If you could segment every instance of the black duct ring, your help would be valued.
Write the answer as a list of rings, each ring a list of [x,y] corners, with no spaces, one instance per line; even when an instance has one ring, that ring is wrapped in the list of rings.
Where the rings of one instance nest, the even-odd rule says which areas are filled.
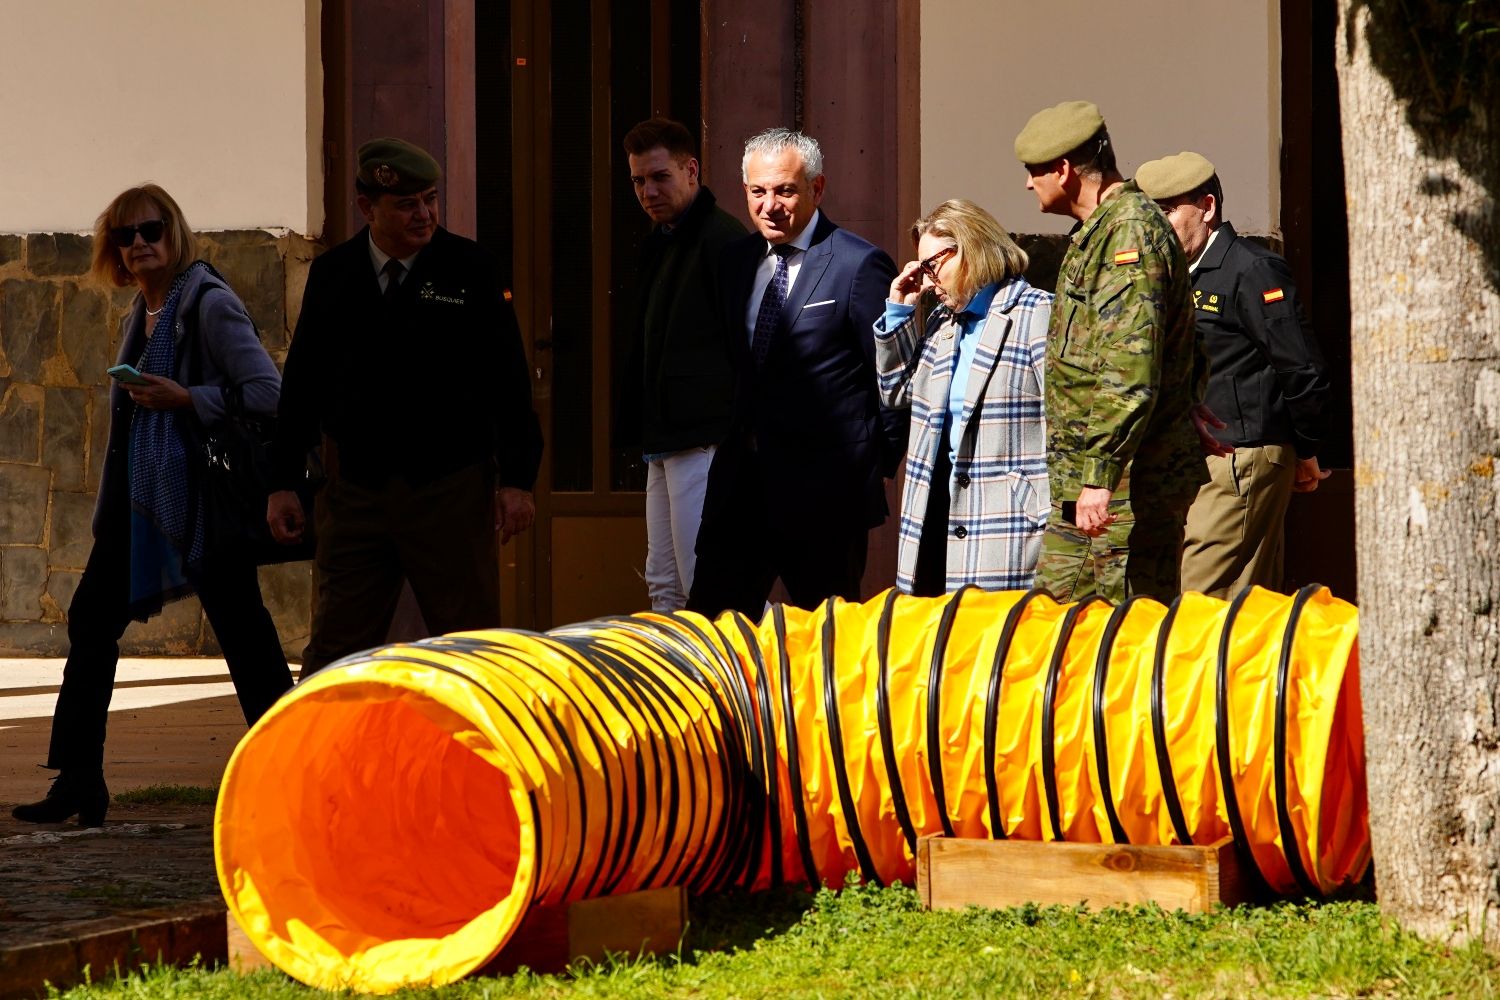
[[[1190,832],[1177,788],[1166,735],[1165,702],[1164,687],[1167,643],[1182,600],[1180,596],[1173,600],[1159,628],[1154,658],[1150,703],[1154,745],[1156,750],[1159,776],[1168,813],[1180,844],[1191,846],[1194,842]]]
[[[1247,871],[1252,872],[1262,884],[1267,884],[1248,842],[1233,780],[1233,765],[1229,731],[1228,690],[1228,660],[1233,624],[1243,605],[1254,589],[1247,586],[1234,598],[1226,612],[1217,655],[1216,675],[1216,717],[1215,722],[1216,754],[1219,767],[1221,792],[1234,843]]]
[[[898,593],[894,588],[887,593],[878,623],[877,652],[879,669],[876,690],[876,705],[879,736],[895,817],[911,852],[916,856],[917,838],[906,799],[899,769],[895,762],[895,753],[889,699],[889,675],[888,654],[890,639],[891,620]]]
[[[967,583],[949,596],[937,626],[929,669],[926,719],[929,778],[945,837],[955,837],[955,831],[948,813],[942,764],[941,711],[941,690],[944,661],[948,640],[964,595],[975,586]]]
[[[1274,731],[1275,764],[1274,771],[1275,803],[1283,854],[1293,877],[1302,891],[1309,896],[1318,895],[1318,888],[1304,866],[1291,820],[1287,796],[1288,792],[1286,743],[1288,723],[1287,712],[1288,683],[1291,657],[1296,636],[1296,626],[1305,604],[1322,589],[1322,585],[1314,583],[1302,587],[1294,597],[1284,632],[1277,670],[1276,691],[1276,717]]]
[[[794,826],[807,883],[814,888],[822,885],[812,853],[804,801],[795,716],[792,700],[790,668],[786,647],[786,631],[783,605],[777,604],[771,608],[777,644],[778,671],[782,693],[784,726],[787,748],[789,781],[793,792],[792,799]]]
[[[775,751],[774,716],[767,667],[754,631],[743,615],[736,615],[734,621],[750,653],[756,673],[756,695],[762,727],[762,740],[767,749],[766,783],[769,820],[770,852],[770,880],[772,888],[780,887],[784,881],[781,835],[779,779],[780,769]],[[752,887],[759,873],[757,868],[747,873],[745,887]]]
[[[1066,612],[1050,659],[1043,697],[1042,740],[1042,764],[1045,795],[1055,842],[1065,840],[1061,830],[1059,796],[1056,776],[1055,749],[1055,729],[1056,691],[1062,663],[1073,631],[1082,612],[1094,603],[1103,603],[1104,599],[1097,595],[1088,595],[1080,600]]]
[[[1096,766],[1099,774],[1100,791],[1114,843],[1129,844],[1130,840],[1119,818],[1113,797],[1109,758],[1106,715],[1104,702],[1113,646],[1118,633],[1138,596],[1132,596],[1113,610],[1103,632],[1095,664],[1092,709]]]
[[[1046,592],[1034,587],[1022,596],[1007,614],[995,651],[987,692],[984,738],[984,770],[992,838],[1007,839],[1008,833],[1005,829],[995,764],[997,749],[998,712],[1003,688],[1003,672],[1009,648],[1025,608],[1032,599]]]
[[[882,885],[861,830],[847,772],[836,682],[837,666],[833,652],[836,639],[834,612],[835,597],[829,597],[825,603],[821,642],[825,723],[832,753],[836,786],[845,820],[845,825],[864,880],[877,885]]]

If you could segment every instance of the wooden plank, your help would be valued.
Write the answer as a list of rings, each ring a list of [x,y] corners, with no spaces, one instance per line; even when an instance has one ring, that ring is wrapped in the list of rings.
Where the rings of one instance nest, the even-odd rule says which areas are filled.
[[[499,953],[477,972],[481,975],[511,975],[523,967],[539,973],[562,972],[568,962],[567,906],[533,906],[524,915],[516,930]]]
[[[263,968],[271,967],[273,963],[262,954],[245,932],[232,912],[226,913],[227,953],[228,964],[231,969],[242,974]]]
[[[568,946],[570,960],[580,958],[602,960],[607,953],[634,955],[662,955],[674,951],[681,942],[687,919],[686,895],[682,887],[670,887],[581,901],[569,907]]]
[[[1169,910],[1207,912],[1216,904],[1243,901],[1245,889],[1234,848],[1227,839],[1209,847],[1179,846],[1170,847],[956,839],[929,836],[918,843],[918,892],[928,909],[958,909],[968,906],[999,908],[1032,903],[1043,905],[1086,905],[1092,909],[1153,903]]]
[[[516,931],[499,954],[480,971],[487,975],[510,975],[523,966],[539,973],[562,972],[570,962],[580,959],[602,960],[607,953],[662,955],[676,950],[686,927],[686,894],[679,886],[579,901],[565,906],[537,906],[528,911]]]
[[[681,887],[670,887],[576,902],[565,906],[540,906],[531,908],[501,952],[477,972],[483,975],[511,975],[524,966],[538,973],[562,972],[572,961],[584,958],[600,962],[608,953],[661,955],[674,951],[681,941],[687,922],[686,893]],[[228,965],[242,974],[273,965],[256,948],[231,913],[227,915]]]

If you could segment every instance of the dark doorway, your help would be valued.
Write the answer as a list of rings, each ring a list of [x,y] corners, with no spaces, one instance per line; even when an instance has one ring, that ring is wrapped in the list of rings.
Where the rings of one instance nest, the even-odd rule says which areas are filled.
[[[1347,224],[1338,83],[1335,65],[1336,5],[1283,0],[1281,7],[1283,56],[1282,227],[1286,255],[1322,346],[1333,386],[1326,444],[1318,457],[1323,467],[1337,470],[1314,494],[1294,497],[1287,518],[1286,587],[1296,587],[1313,581],[1327,584],[1337,596],[1352,600],[1357,596],[1354,539],[1350,310]]]
[[[645,608],[647,597],[638,571],[645,559],[644,472],[639,456],[611,446],[611,427],[620,387],[637,374],[625,363],[636,246],[647,225],[631,190],[620,144],[628,128],[652,114],[669,114],[701,134],[698,2],[694,0],[494,0],[476,5],[476,136],[478,237],[506,268],[533,369],[533,391],[548,443],[537,493],[539,521],[515,552],[506,586],[506,622],[537,628]]]

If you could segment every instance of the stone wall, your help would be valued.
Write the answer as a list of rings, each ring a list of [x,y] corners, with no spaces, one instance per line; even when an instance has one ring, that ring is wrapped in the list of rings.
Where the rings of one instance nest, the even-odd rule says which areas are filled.
[[[88,278],[91,238],[72,234],[0,235],[0,655],[64,655],[67,649],[66,611],[92,547],[91,520],[108,433],[110,381],[104,370],[114,363],[119,346],[118,327],[134,296],[134,289],[105,290]],[[223,273],[243,299],[272,357],[282,363],[299,308],[308,267],[318,247],[304,237],[257,231],[202,233],[200,252]],[[126,655],[216,655],[218,647],[195,598],[176,602],[149,623],[132,623],[121,643]],[[311,603],[311,564],[300,563],[261,570],[262,590],[289,656],[299,656],[307,638]]]

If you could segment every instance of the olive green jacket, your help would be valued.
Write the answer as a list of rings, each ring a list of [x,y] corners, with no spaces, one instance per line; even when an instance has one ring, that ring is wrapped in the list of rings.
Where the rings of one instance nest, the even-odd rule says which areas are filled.
[[[1183,250],[1165,217],[1131,180],[1110,191],[1088,219],[1076,228],[1062,264],[1048,338],[1046,409],[1049,434],[1048,472],[1054,504],[1076,499],[1083,486],[1111,488],[1115,499],[1192,497],[1206,477],[1202,453],[1190,419],[1190,408],[1200,400],[1207,370],[1195,328],[1190,278]]]

